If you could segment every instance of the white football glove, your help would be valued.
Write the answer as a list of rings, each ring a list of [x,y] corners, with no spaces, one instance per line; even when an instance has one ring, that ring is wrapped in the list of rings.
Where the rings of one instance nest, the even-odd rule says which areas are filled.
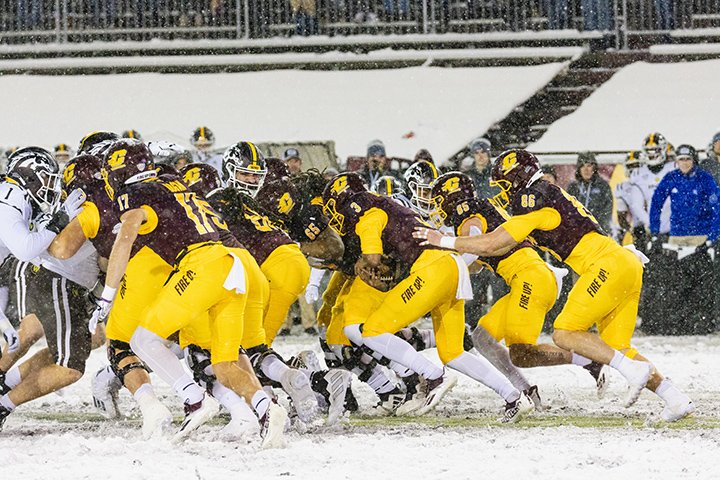
[[[19,335],[17,331],[10,323],[6,317],[4,318],[0,318],[0,327],[3,336],[8,345],[8,349],[10,353],[16,352],[20,345]]]
[[[68,195],[66,199],[63,203],[61,208],[64,209],[70,219],[75,218],[83,209],[82,205],[86,200],[86,194],[80,189],[75,189]]]
[[[109,314],[113,302],[101,298],[97,300],[97,305],[89,321],[88,328],[91,334],[95,333],[98,323],[104,322]]]

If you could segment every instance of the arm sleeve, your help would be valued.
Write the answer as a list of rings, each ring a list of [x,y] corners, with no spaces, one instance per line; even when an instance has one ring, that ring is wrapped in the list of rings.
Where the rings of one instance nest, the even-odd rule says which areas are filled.
[[[43,229],[39,231],[30,231],[28,222],[18,210],[14,206],[8,205],[0,205],[0,224],[4,226],[0,230],[0,239],[15,257],[22,261],[30,261],[37,257],[46,250],[56,235],[54,232]]]
[[[308,285],[312,285],[319,286],[323,277],[326,271],[322,269],[312,268],[311,271],[309,280]]]
[[[512,217],[501,225],[512,237],[516,242],[520,242],[529,236],[533,230],[551,230],[557,227],[561,221],[560,213],[554,209],[547,206],[536,211],[525,214]]]
[[[387,213],[378,208],[371,208],[360,218],[355,228],[356,233],[360,239],[361,248],[362,254],[368,255],[371,254],[383,254],[382,234],[384,229],[387,224],[388,218]]]
[[[660,182],[653,195],[651,200],[651,204],[649,212],[649,219],[650,231],[653,235],[659,233],[660,229],[660,218],[663,205],[670,191],[670,184],[669,177],[665,176]]]

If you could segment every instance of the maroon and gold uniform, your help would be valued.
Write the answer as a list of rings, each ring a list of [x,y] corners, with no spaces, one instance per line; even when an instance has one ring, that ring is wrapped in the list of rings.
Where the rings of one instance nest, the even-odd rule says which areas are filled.
[[[363,336],[374,336],[386,333],[394,333],[431,311],[439,356],[445,364],[463,353],[464,315],[464,301],[457,298],[460,275],[459,266],[451,251],[421,245],[411,240],[414,228],[424,225],[412,210],[401,206],[390,199],[367,192],[361,192],[355,194],[341,206],[338,212],[342,218],[338,233],[359,237],[362,255],[388,255],[409,266],[409,274],[387,293],[382,294],[383,298],[364,322]],[[349,310],[350,293],[345,301],[345,317]],[[356,279],[352,286],[363,283]]]
[[[478,324],[485,328],[497,341],[504,339],[508,346],[515,344],[535,344],[542,329],[546,313],[552,308],[557,295],[557,287],[554,275],[527,241],[522,241],[505,254],[493,257],[479,257],[478,261],[503,278],[510,288],[510,292],[498,300],[486,315],[479,319]],[[473,198],[458,203],[444,222],[455,230],[456,235],[462,235],[463,228],[472,218],[480,222],[482,234],[492,231],[505,222],[508,217],[506,213],[492,204],[489,200]]]
[[[210,202],[222,215],[233,235],[244,244],[260,266],[262,272],[270,283],[268,300],[266,303],[263,323],[266,335],[265,342],[270,346],[284,322],[290,307],[304,290],[309,279],[310,269],[307,261],[296,243],[260,208],[249,205],[251,199],[236,189],[227,188],[213,194],[210,198]],[[244,348],[256,346],[243,343]],[[231,204],[240,208],[229,208]]]
[[[303,201],[301,194],[288,177],[282,179],[265,184],[263,188],[259,193],[257,198],[262,206],[282,220],[284,229],[293,241],[301,243],[314,241],[328,226],[327,220],[322,213],[322,199],[318,197],[308,202]]]
[[[580,277],[571,291],[565,307],[555,322],[555,329],[585,331],[596,323],[602,339],[613,348],[619,350],[629,349],[631,337],[634,330],[642,281],[642,265],[633,253],[619,245],[605,234],[593,216],[579,201],[557,186],[539,180],[515,193],[512,197],[511,209],[514,216],[501,226],[517,241],[531,236],[541,248],[547,250],[570,266]],[[625,354],[633,357],[637,352],[632,350]]]

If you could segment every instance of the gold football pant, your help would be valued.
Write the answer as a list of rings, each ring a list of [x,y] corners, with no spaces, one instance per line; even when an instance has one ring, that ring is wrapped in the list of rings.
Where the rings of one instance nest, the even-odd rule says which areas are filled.
[[[333,272],[326,288],[322,295],[323,303],[317,314],[317,323],[319,327],[328,328],[333,316],[333,309],[336,304],[337,299],[347,280],[353,278],[339,271],[335,271]]]
[[[205,321],[203,314],[207,311],[211,338],[211,360],[213,364],[236,361],[243,338],[244,314],[248,295],[225,289],[223,285],[231,270],[235,261],[226,247],[218,244],[209,246],[191,246],[190,251],[182,260],[174,273],[160,291],[157,298],[141,318],[139,325],[163,338],[193,323]],[[244,253],[239,258],[244,265],[248,263]],[[249,284],[246,266],[245,285]]]
[[[363,336],[374,336],[386,333],[395,333],[431,311],[439,357],[444,365],[463,353],[463,338],[465,329],[464,316],[464,301],[456,298],[458,282],[458,267],[450,252],[438,250],[425,250],[412,266],[410,275],[385,294],[384,300],[365,322],[363,329]]]
[[[296,244],[282,245],[274,250],[263,263],[260,268],[269,282],[269,299],[267,303],[264,318],[264,324],[267,344],[271,345],[277,333],[284,323],[289,309],[306,287],[310,277],[310,267],[306,259]]]
[[[510,283],[510,292],[501,298],[491,307],[490,311],[479,320],[478,324],[485,328],[496,341],[504,339],[507,346],[515,344],[535,344],[541,332],[546,313],[553,307],[557,294],[557,285],[554,275],[543,262],[526,268],[517,273]]]
[[[144,311],[155,300],[173,268],[148,247],[144,247],[130,259],[113,304],[108,319],[106,329],[106,336],[108,340],[115,340],[129,343],[131,338],[137,327]]]
[[[329,345],[342,345],[349,346],[350,342],[344,333],[343,329],[345,325],[344,314],[345,301],[351,289],[355,279],[353,276],[348,276],[336,271],[330,281],[337,280],[335,287],[339,284],[340,288],[334,288],[332,292],[328,296],[329,287],[323,296],[323,310],[327,305],[327,310],[330,318],[327,327],[326,340]],[[339,283],[342,279],[342,284]]]
[[[643,273],[642,265],[632,252],[624,248],[618,248],[596,260],[580,277],[570,292],[565,306],[553,324],[555,329],[575,331],[586,331],[596,323],[601,338],[610,346],[618,351],[631,348],[631,338],[635,327]],[[627,355],[632,357],[637,353],[632,349]]]
[[[248,349],[265,343],[265,333],[263,325],[264,308],[269,294],[269,286],[268,282],[254,258],[244,249],[231,248],[230,250],[243,262],[248,281],[246,294],[247,300],[244,313],[242,347]],[[202,318],[192,322],[182,329],[180,333],[180,346],[184,349],[188,344],[193,344],[207,350],[211,350],[212,333],[210,329],[210,324],[208,312],[202,314]]]

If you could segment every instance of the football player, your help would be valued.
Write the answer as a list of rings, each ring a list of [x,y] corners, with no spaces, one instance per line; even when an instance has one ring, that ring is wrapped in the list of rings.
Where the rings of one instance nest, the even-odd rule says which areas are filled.
[[[432,409],[455,384],[457,380],[413,349],[411,345],[393,334],[431,311],[438,354],[444,365],[462,372],[496,391],[506,402],[504,422],[516,421],[533,407],[531,400],[516,388],[484,358],[472,355],[464,351],[464,299],[469,297],[469,275],[465,263],[451,251],[414,245],[409,241],[414,227],[423,225],[413,212],[384,197],[377,196],[367,191],[358,175],[350,173],[337,176],[326,187],[323,196],[324,208],[331,227],[340,234],[358,237],[362,254],[354,269],[362,279],[354,281],[353,287],[364,288],[362,284],[388,273],[392,269],[385,260],[388,256],[401,264],[406,269],[401,281],[390,289],[362,325],[348,325],[347,319],[344,332],[353,343],[365,346],[425,377],[425,402],[416,412],[421,415]],[[368,303],[376,300],[368,296]]]
[[[211,336],[213,372],[221,383],[246,399],[256,412],[264,435],[263,447],[281,446],[284,442],[283,428],[288,413],[264,393],[249,363],[238,360],[238,354],[243,335],[244,311],[252,279],[246,271],[245,262],[254,262],[246,250],[237,247],[231,251],[220,242],[220,232],[228,230],[225,224],[207,202],[188,190],[185,184],[177,180],[165,181],[156,177],[152,155],[145,144],[125,139],[114,144],[104,158],[103,177],[119,209],[121,225],[110,255],[104,290],[92,320],[101,320],[107,316],[133,250],[148,248],[174,268],[156,296],[141,316],[139,324],[130,340],[131,349],[184,399],[186,417],[176,438],[183,438],[218,412],[218,405],[187,373],[175,355],[164,343],[171,334],[206,320],[202,314],[208,311]]]
[[[488,353],[487,332],[498,342],[504,340],[509,349],[510,358],[515,366],[525,368],[576,363],[587,367],[590,362],[554,345],[537,343],[547,313],[553,306],[561,287],[562,277],[568,271],[559,272],[560,277],[543,261],[528,241],[523,241],[503,255],[492,257],[466,255],[462,258],[471,264],[477,262],[504,279],[510,288],[510,292],[498,300],[484,316],[479,319],[473,338],[477,350],[484,354],[500,370],[505,372],[509,365],[499,366],[495,360],[503,359],[494,355],[497,350],[493,345]],[[478,198],[474,184],[468,175],[458,172],[449,172],[439,177],[432,187],[430,216],[436,227],[451,226],[457,236],[485,234],[492,231],[504,222],[508,216],[506,212],[492,204],[490,200]],[[536,406],[540,403],[536,387],[525,383],[520,372],[511,371],[508,377],[518,387],[528,391]],[[596,379],[600,395],[604,393],[606,375],[602,374]],[[593,365],[589,371],[593,372],[600,369],[602,365]]]
[[[525,150],[508,150],[495,159],[492,175],[493,181],[501,190],[496,199],[503,206],[509,204],[513,216],[490,233],[478,236],[446,237],[434,230],[418,227],[414,236],[421,239],[421,244],[454,248],[461,252],[487,256],[503,255],[530,236],[541,246],[569,265],[579,276],[562,311],[555,321],[553,339],[558,346],[597,362],[611,366],[626,378],[630,386],[625,405],[629,407],[635,402],[644,388],[652,390],[666,402],[660,417],[667,421],[675,421],[693,412],[694,406],[690,398],[679,390],[631,346],[631,339],[635,326],[642,282],[643,256],[619,245],[604,233],[591,213],[576,199],[560,188],[541,179],[542,173],[537,158]],[[598,326],[598,334],[587,331],[594,325]]]
[[[143,419],[142,431],[144,437],[148,438],[168,427],[173,419],[170,411],[157,399],[152,386],[146,365],[136,356],[129,344],[142,312],[158,292],[160,287],[172,270],[171,266],[148,248],[143,248],[133,254],[123,277],[121,291],[115,300],[107,322],[107,353],[110,365],[101,369],[94,374],[92,380],[93,401],[103,415],[109,418],[119,418],[121,414],[117,404],[119,387],[125,386],[139,405]],[[105,183],[101,176],[102,162],[97,156],[82,154],[70,160],[64,171],[63,182],[65,190],[80,189],[86,194],[87,199],[83,206],[83,210],[53,241],[48,249],[51,254],[61,259],[73,257],[86,241],[90,241],[106,264],[111,253],[116,227],[120,222],[117,210],[107,192]]]
[[[430,211],[431,191],[431,185],[438,177],[438,173],[437,169],[433,163],[426,160],[419,160],[414,163],[405,171],[404,176],[410,196],[411,208],[424,219],[427,219]]]
[[[58,165],[51,153],[41,147],[25,147],[14,152],[8,159],[8,177],[0,185],[3,199],[0,203],[0,216],[4,227],[0,231],[0,257],[13,256],[5,266],[13,279],[9,283],[9,316],[22,324],[32,317],[39,319],[48,342],[47,346],[6,376],[3,383],[8,388],[0,398],[0,429],[7,417],[17,406],[72,384],[82,376],[91,347],[91,338],[84,325],[87,321],[86,299],[87,291],[97,280],[97,262],[93,248],[86,249],[78,259],[70,262],[59,262],[48,255],[46,249],[58,233],[80,210],[84,197],[81,191],[71,193],[60,208],[56,209],[60,200],[60,178]],[[25,351],[29,344],[21,329],[21,335],[11,339],[15,343],[20,342],[17,353]]]
[[[223,155],[217,152],[212,149],[215,143],[215,137],[213,132],[206,126],[201,126],[196,128],[191,136],[190,140],[192,144],[196,149],[193,153],[193,161],[208,164],[220,172]],[[181,168],[185,165],[179,165],[175,168]]]

